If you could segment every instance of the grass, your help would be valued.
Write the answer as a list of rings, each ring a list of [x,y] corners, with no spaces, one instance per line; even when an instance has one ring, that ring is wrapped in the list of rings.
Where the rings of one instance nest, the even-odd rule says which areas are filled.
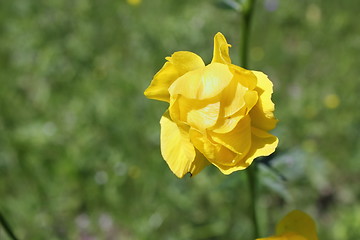
[[[195,52],[209,63],[212,53],[212,37],[220,30],[233,46],[230,51],[234,62],[239,63],[238,55],[240,18],[233,12],[217,8],[213,1],[198,0],[143,1],[138,7],[130,6],[124,1],[62,1],[58,0],[32,1],[0,1],[0,208],[20,239],[223,239],[224,234],[230,239],[245,239],[252,232],[248,214],[248,195],[244,171],[226,177],[211,166],[194,178],[177,179],[170,171],[161,157],[159,147],[159,120],[167,105],[145,99],[143,91],[169,55],[175,51],[184,50]],[[286,177],[285,183],[272,169],[262,167],[261,218],[263,235],[272,234],[274,225],[287,211],[298,208],[310,213],[317,221],[321,239],[355,239],[360,237],[358,197],[360,193],[357,187],[360,151],[359,132],[360,114],[358,110],[360,37],[358,32],[357,15],[360,6],[352,0],[339,1],[257,1],[250,47],[250,68],[268,73],[275,86],[276,115],[280,122],[274,133],[279,137],[281,151],[272,166]],[[265,4],[278,4],[275,11],[266,10]],[[337,106],[327,102],[334,98],[340,100]],[[0,230],[0,238],[6,238],[4,232]]]

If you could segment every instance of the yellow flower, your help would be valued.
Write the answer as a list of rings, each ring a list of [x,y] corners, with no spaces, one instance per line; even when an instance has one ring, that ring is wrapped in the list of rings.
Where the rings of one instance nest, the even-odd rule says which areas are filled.
[[[252,162],[255,157],[266,156],[273,153],[278,143],[278,139],[267,132],[274,128],[277,122],[273,115],[274,105],[271,100],[272,84],[265,74],[261,72],[247,70],[232,64],[229,54],[229,45],[222,33],[217,33],[214,38],[214,48],[212,62],[206,66],[200,57],[192,52],[182,51],[176,52],[166,59],[167,61],[162,68],[154,77],[150,85],[145,91],[145,96],[149,98],[167,102],[171,105],[161,118],[161,154],[171,169],[180,179],[187,173],[194,175],[198,173],[209,164],[215,165],[222,173],[227,174],[247,168]]]
[[[339,97],[335,94],[329,94],[327,95],[326,95],[323,101],[324,101],[324,105],[328,108],[330,109],[334,109],[338,107],[340,103],[340,101]]]
[[[127,3],[131,5],[134,5],[135,6],[140,4],[141,2],[141,0],[127,0]]]
[[[260,238],[256,240],[318,240],[316,228],[316,224],[310,216],[303,212],[298,210],[294,210],[286,215],[278,224],[276,228],[276,236],[265,238]]]

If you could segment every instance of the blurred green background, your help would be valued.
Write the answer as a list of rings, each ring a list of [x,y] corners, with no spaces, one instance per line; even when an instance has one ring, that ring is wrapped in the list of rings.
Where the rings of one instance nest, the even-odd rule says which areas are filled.
[[[174,51],[186,50],[198,53],[207,63],[211,60],[213,35],[220,30],[232,45],[230,51],[234,63],[239,64],[240,19],[238,13],[217,7],[214,0],[144,0],[138,5],[132,5],[125,1],[57,0],[18,1],[0,1],[0,209],[21,239],[109,239],[180,239],[249,239],[252,230],[248,208],[249,204],[246,173],[241,171],[225,177],[212,165],[194,178],[176,179],[160,155],[159,142],[159,120],[168,105],[144,98],[143,92],[155,74]],[[360,35],[358,17],[360,4],[353,0],[336,1],[306,0],[258,0],[256,7],[250,53],[250,64],[252,69],[266,72],[275,85],[273,98],[276,105],[276,116],[280,121],[274,133],[280,140],[280,150],[272,162],[273,170],[260,164],[261,188],[259,207],[263,237],[273,233],[276,222],[289,211],[295,208],[308,212],[316,219],[321,239],[360,239],[359,169],[360,165],[360,113],[359,109],[360,75]],[[0,239],[8,239],[1,228]]]

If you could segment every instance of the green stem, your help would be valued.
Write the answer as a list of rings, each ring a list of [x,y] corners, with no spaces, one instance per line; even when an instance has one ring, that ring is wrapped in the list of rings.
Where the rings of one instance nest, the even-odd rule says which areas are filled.
[[[5,218],[4,217],[0,211],[0,225],[2,225],[5,231],[9,237],[10,239],[14,240],[18,240],[18,239],[15,235],[10,226],[7,222]]]
[[[241,33],[240,57],[241,65],[244,68],[248,68],[248,59],[249,45],[250,33],[252,17],[254,10],[255,0],[249,0],[244,4],[243,9],[241,13],[242,18]]]
[[[255,239],[260,236],[259,235],[259,225],[257,215],[257,188],[258,184],[257,173],[257,165],[258,164],[254,163],[246,170],[248,178],[248,182],[250,197],[250,212],[251,218],[253,225],[253,239]]]
[[[249,44],[251,28],[251,23],[254,10],[255,0],[247,0],[243,6],[243,10],[241,16],[242,16],[241,35],[240,60],[242,68],[248,68],[249,66],[248,62]],[[251,207],[250,209],[251,213],[251,217],[253,225],[253,239],[259,238],[259,227],[257,215],[257,187],[258,183],[257,174],[257,166],[254,162],[246,171],[248,176],[249,189],[250,197],[250,203]]]

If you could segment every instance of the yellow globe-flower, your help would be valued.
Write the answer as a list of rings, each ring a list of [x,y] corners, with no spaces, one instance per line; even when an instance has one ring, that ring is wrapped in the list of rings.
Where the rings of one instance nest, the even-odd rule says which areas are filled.
[[[140,4],[141,2],[141,0],[127,0],[127,2],[128,4],[136,6]]]
[[[263,238],[259,238],[256,240],[318,240],[316,228],[316,224],[310,216],[303,212],[298,210],[294,210],[286,215],[278,224],[276,228],[276,235],[271,237]]]
[[[244,169],[249,166],[256,157],[265,156],[273,153],[278,143],[278,139],[267,132],[274,128],[277,122],[273,115],[274,105],[271,100],[272,84],[265,74],[261,72],[247,70],[232,64],[229,55],[229,45],[222,33],[217,33],[214,38],[214,49],[212,62],[206,66],[199,56],[191,52],[179,51],[166,58],[167,61],[160,71],[155,75],[150,85],[145,91],[145,96],[149,98],[167,102],[171,105],[161,118],[161,154],[171,169],[180,179],[187,173],[194,175],[198,173],[208,164],[213,164],[225,174],[229,174],[235,171]]]

